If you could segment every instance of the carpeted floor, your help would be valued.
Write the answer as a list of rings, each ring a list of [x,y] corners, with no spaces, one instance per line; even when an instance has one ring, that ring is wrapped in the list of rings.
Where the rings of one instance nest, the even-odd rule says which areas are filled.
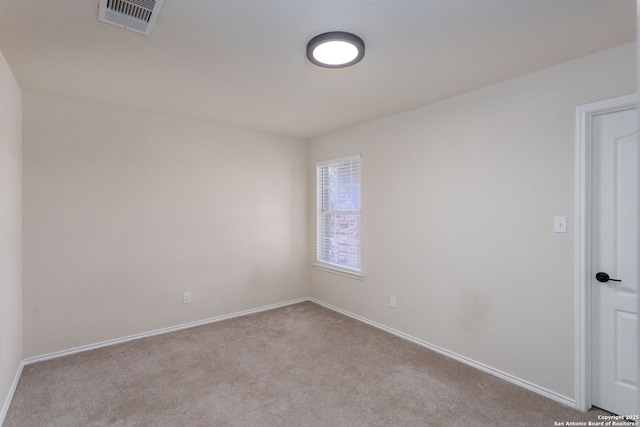
[[[555,421],[597,421],[598,412],[582,413],[431,351],[310,302],[299,304],[172,333],[142,339],[31,365],[25,367],[5,422],[5,427],[47,426],[407,426],[553,426]]]

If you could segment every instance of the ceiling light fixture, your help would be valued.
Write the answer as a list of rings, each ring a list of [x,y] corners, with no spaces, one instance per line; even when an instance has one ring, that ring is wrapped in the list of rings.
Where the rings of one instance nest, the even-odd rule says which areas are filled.
[[[357,63],[364,57],[365,49],[363,40],[359,37],[353,34],[345,32],[328,32],[319,35],[310,40],[307,46],[307,57],[309,61],[318,66],[328,68],[341,68],[348,67]]]

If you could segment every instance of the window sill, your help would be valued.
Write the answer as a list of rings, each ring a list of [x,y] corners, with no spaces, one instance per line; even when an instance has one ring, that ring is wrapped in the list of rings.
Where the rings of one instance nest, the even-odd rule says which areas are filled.
[[[361,272],[346,269],[331,265],[316,263],[312,265],[318,270],[327,272],[358,280],[362,280],[364,276]]]

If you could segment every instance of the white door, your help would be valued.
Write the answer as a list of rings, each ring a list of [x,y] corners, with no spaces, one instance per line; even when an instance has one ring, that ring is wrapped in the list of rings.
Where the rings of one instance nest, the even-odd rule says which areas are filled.
[[[640,216],[639,207],[639,179],[637,117],[637,108],[628,108],[621,111],[610,111],[593,117],[591,129],[591,270],[591,344],[591,401],[593,405],[620,415],[640,415],[638,388],[638,335],[638,302],[639,280],[636,267],[640,259],[638,240]]]

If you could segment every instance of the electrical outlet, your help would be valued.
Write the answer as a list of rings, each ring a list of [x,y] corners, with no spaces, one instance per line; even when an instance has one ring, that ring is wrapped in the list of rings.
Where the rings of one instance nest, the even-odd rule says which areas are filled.
[[[390,296],[389,305],[392,308],[396,308],[396,297],[394,296]]]
[[[191,301],[191,296],[189,292],[187,292],[183,294],[183,303],[185,304],[189,304]]]

